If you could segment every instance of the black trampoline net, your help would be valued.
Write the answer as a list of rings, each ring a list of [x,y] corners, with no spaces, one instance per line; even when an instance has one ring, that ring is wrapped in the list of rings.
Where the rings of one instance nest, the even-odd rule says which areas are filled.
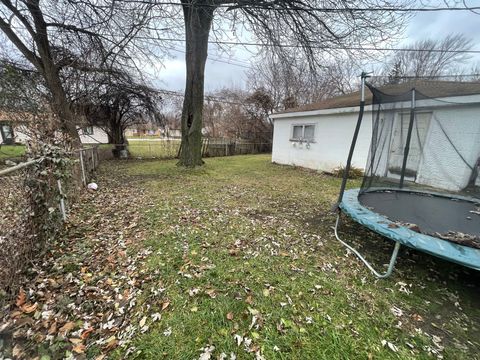
[[[402,92],[394,91],[389,92],[385,89],[380,90],[371,85],[367,84],[373,95],[372,106],[372,140],[364,177],[360,193],[387,190],[402,190],[453,195],[470,199],[477,202],[480,198],[480,108],[479,95],[456,96],[456,94],[434,98],[436,88],[427,86],[411,87],[406,91],[405,85]]]

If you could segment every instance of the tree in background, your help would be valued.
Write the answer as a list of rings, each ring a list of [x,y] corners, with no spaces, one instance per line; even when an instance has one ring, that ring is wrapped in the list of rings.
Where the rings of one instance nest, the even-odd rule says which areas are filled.
[[[21,0],[13,2],[9,0],[0,0],[0,29],[16,51],[14,55],[27,61],[41,76],[49,95],[49,102],[52,110],[57,116],[60,128],[69,135],[74,143],[79,143],[75,116],[62,79],[62,71],[68,67],[84,67],[87,59],[95,59],[97,64],[102,66],[109,61],[116,64],[132,62],[132,49],[138,49],[138,35],[146,27],[153,5],[146,2],[134,4],[120,1],[66,1],[60,2],[53,0]],[[141,57],[142,51],[136,51],[135,56]]]
[[[406,51],[397,51],[389,61],[383,72],[388,79],[384,82],[393,83],[397,83],[402,82],[411,78],[419,78],[434,79],[446,75],[459,74],[467,62],[471,59],[471,55],[463,51],[472,50],[473,44],[472,40],[462,35],[449,35],[442,39],[430,39],[418,41],[410,45],[406,46]]]
[[[246,132],[241,136],[254,142],[269,143],[273,140],[273,124],[269,116],[274,111],[274,103],[273,98],[262,88],[257,89],[245,99],[244,110],[246,114]]]
[[[108,135],[109,143],[115,144],[114,155],[118,157],[121,150],[125,150],[127,142],[125,135],[125,130],[130,127],[141,124],[154,123],[160,124],[163,119],[161,114],[162,98],[156,90],[142,83],[138,82],[133,78],[123,71],[105,73],[101,83],[90,83],[83,87],[87,90],[75,103],[80,114],[84,115],[89,124],[102,128]]]
[[[248,74],[248,83],[250,88],[261,88],[272,97],[274,104],[274,110],[280,111],[293,108],[305,104],[317,102],[333,96],[345,94],[354,91],[357,77],[361,67],[359,63],[355,63],[346,57],[337,59],[312,70],[304,57],[291,54],[280,57],[273,53],[263,51],[257,58]]]
[[[395,9],[408,5],[408,1],[390,0],[317,0],[313,1],[293,0],[270,0],[262,1],[244,0],[240,1],[226,0],[181,0],[183,10],[186,39],[186,60],[187,70],[185,94],[182,116],[182,146],[179,165],[194,167],[202,164],[201,154],[202,142],[205,67],[209,37],[214,19],[219,18],[230,21],[232,33],[236,34],[238,29],[249,30],[258,40],[280,56],[285,53],[284,43],[289,42],[297,47],[297,53],[303,53],[311,70],[323,65],[326,54],[333,55],[339,52],[333,49],[344,49],[353,45],[357,46],[375,41],[387,41],[402,30],[403,20],[408,16],[406,12],[395,13]],[[219,38],[226,29],[226,25],[214,28]],[[368,11],[374,7],[377,11]]]
[[[36,113],[42,105],[45,99],[45,95],[46,90],[43,85],[41,77],[37,72],[5,59],[0,59],[0,109],[5,112],[12,113]]]

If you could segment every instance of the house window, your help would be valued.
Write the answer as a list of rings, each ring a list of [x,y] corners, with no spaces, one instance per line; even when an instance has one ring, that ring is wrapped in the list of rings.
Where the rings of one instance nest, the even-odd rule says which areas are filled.
[[[315,129],[315,125],[294,125],[293,128],[291,141],[301,141],[312,142],[314,141]]]
[[[14,135],[12,126],[8,124],[0,124],[0,128],[1,138],[0,140],[4,140],[2,142],[6,144],[13,144],[14,140]]]
[[[83,135],[93,135],[94,133],[93,126],[88,126],[84,128],[83,129]]]

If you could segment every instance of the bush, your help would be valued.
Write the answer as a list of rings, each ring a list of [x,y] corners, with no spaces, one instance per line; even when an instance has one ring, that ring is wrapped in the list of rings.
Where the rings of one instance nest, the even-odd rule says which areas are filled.
[[[350,169],[348,176],[348,179],[355,179],[363,177],[364,173],[363,169],[354,167],[352,166]],[[341,166],[333,170],[332,174],[336,177],[341,178],[343,178],[345,171],[345,167]]]

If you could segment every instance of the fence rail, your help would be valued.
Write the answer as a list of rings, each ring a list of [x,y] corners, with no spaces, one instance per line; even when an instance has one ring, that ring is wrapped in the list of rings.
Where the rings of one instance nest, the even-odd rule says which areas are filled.
[[[113,158],[113,149],[126,149],[128,154],[131,158],[144,159],[171,159],[178,158],[181,147],[181,140],[137,140],[131,139],[127,145],[123,144],[117,145],[111,144],[98,146],[98,156],[102,159],[106,159]],[[244,142],[225,139],[204,139],[202,145],[202,157],[218,157],[250,154],[267,153],[271,152],[273,144],[265,142]]]

